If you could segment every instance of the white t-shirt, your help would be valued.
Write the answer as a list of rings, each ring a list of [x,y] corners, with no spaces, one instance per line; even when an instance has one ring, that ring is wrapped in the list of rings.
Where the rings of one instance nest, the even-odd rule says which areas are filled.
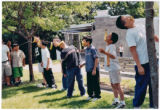
[[[104,60],[104,66],[106,71],[116,71],[120,70],[120,67],[116,52],[116,48],[114,44],[111,44],[107,46],[106,47],[105,51],[113,55],[114,57],[115,55],[115,59],[110,58],[110,66],[107,66],[107,55],[104,56],[105,60],[104,58],[105,62]]]
[[[9,50],[8,46],[3,44],[2,47],[2,62],[9,60],[8,59],[7,51],[8,53],[9,51]]]
[[[43,64],[43,68],[47,68],[47,64],[48,58],[50,59],[49,62],[49,68],[52,68],[52,61],[51,60],[49,51],[47,47],[43,49],[41,49],[42,59]]]
[[[120,45],[119,50],[120,52],[124,52],[123,46],[122,48]]]
[[[146,36],[145,26],[143,25],[136,25],[136,27],[132,28],[127,30],[126,36],[126,40],[127,42],[129,47],[136,46],[136,50],[141,64],[144,64],[149,62],[148,55],[147,45]]]

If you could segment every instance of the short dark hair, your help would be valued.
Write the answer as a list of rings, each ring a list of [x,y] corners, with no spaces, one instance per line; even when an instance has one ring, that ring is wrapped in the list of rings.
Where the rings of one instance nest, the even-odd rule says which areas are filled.
[[[86,36],[88,37],[83,37],[82,41],[83,40],[86,40],[87,43],[88,41],[91,45],[92,41],[92,37],[90,36]]]
[[[116,26],[121,29],[129,29],[126,27],[125,25],[124,27],[125,23],[122,19],[122,16],[119,16],[116,21]]]
[[[117,34],[113,32],[112,34],[111,41],[112,39],[112,44],[115,44],[118,40],[118,34]]]
[[[48,42],[44,41],[42,41],[42,45],[47,46],[48,44]]]

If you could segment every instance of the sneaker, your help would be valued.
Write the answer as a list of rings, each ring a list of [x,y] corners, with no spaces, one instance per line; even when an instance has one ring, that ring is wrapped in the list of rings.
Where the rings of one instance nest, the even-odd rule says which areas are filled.
[[[92,97],[88,97],[86,100],[88,101],[92,99]]]
[[[119,101],[113,101],[112,104],[113,106],[117,106],[119,103]]]
[[[66,88],[62,88],[61,91],[63,91],[68,90]]]
[[[56,84],[52,85],[51,89],[52,88],[53,89],[57,89],[57,85]]]
[[[94,98],[93,97],[92,102],[94,102],[100,98]]]
[[[125,107],[125,103],[120,103],[116,108],[116,109],[123,108]]]
[[[37,84],[37,87],[41,88],[46,87],[42,84]]]

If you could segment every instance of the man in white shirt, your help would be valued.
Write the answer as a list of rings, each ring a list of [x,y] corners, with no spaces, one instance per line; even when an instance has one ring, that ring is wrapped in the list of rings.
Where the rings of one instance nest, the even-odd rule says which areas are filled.
[[[120,45],[119,49],[120,57],[124,57],[123,56],[124,49],[122,45]]]
[[[11,86],[10,81],[10,77],[12,74],[11,65],[11,61],[10,52],[8,46],[4,44],[3,40],[2,43],[2,79],[4,79],[4,77],[7,84],[7,86]]]
[[[47,47],[47,43],[43,41],[42,42],[41,50],[42,60],[42,65],[44,69],[44,76],[48,85],[50,88],[55,88],[53,89],[57,88],[57,84],[56,86],[55,81],[52,71],[52,61],[51,60],[49,51]]]
[[[151,109],[153,106],[152,91],[150,75],[150,71],[149,62],[147,46],[146,36],[145,27],[144,25],[135,25],[134,20],[135,19],[131,16],[119,16],[117,19],[116,24],[118,28],[122,29],[126,29],[127,31],[126,36],[126,40],[130,49],[130,51],[136,63],[135,69],[136,73],[135,79],[136,79],[135,91],[135,95],[133,101],[133,105],[135,108],[139,107],[143,104],[145,97],[147,89],[148,84],[149,85],[149,89],[150,105]]]

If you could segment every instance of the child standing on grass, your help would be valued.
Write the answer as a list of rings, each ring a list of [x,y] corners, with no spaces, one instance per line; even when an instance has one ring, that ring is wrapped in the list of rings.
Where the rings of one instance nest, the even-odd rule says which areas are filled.
[[[16,43],[14,43],[13,46],[13,51],[11,53],[11,58],[12,64],[13,70],[12,68],[13,74],[14,79],[15,77],[15,85],[17,86],[21,83],[21,79],[20,79],[23,75],[23,66],[25,66],[25,56],[23,51],[21,50],[19,50],[19,45]]]
[[[112,105],[116,105],[117,107],[115,108],[124,108],[125,106],[124,95],[120,85],[121,80],[120,75],[120,67],[117,57],[116,52],[116,48],[114,44],[118,41],[118,35],[116,33],[112,33],[109,35],[105,37],[107,37],[105,41],[107,43],[106,50],[102,49],[99,49],[100,53],[103,53],[105,56],[105,69],[108,70],[109,70],[109,75],[112,88],[114,94],[114,98],[115,97],[113,102]],[[119,104],[118,93],[120,96],[120,100],[121,100]]]
[[[41,51],[42,59],[42,63],[41,63],[43,67],[44,71],[42,72],[44,72],[44,76],[48,85],[48,87],[55,89],[57,88],[57,84],[56,86],[55,81],[52,71],[52,61],[51,60],[49,51],[47,47],[47,43],[43,41],[42,40]]]
[[[83,37],[83,46],[87,47],[85,51],[85,60],[86,62],[79,67],[83,67],[81,66],[86,65],[87,79],[87,89],[89,97],[88,96],[87,100],[91,100],[89,99],[94,98],[93,101],[95,101],[100,98],[101,98],[100,93],[101,93],[100,89],[99,78],[99,67],[98,56],[96,48],[92,45],[92,38],[88,36],[89,37]]]

